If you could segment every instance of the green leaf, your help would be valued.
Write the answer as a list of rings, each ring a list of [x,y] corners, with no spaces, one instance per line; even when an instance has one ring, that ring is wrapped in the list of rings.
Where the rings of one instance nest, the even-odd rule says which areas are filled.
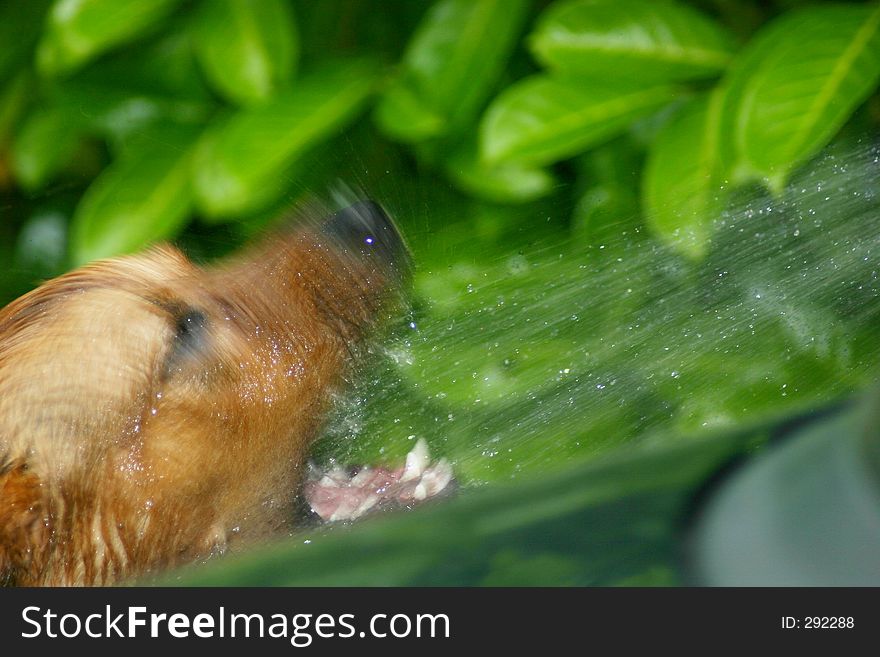
[[[28,61],[32,55],[32,50],[36,43],[42,30],[45,13],[49,5],[49,0],[28,0],[24,2],[16,1],[8,1],[0,2],[0,44],[4,44],[0,48],[0,81],[5,81],[7,76],[22,68]]]
[[[168,126],[161,133],[162,139],[144,140],[142,149],[129,152],[106,169],[92,184],[83,196],[72,220],[71,233],[71,256],[74,266],[97,259],[135,251],[153,241],[173,237],[186,222],[192,209],[191,178],[191,162],[198,131],[188,127]]]
[[[34,190],[40,188],[65,165],[74,152],[82,137],[82,125],[77,115],[54,108],[36,111],[25,121],[18,131],[12,146],[11,159],[12,170],[18,182],[27,190]]]
[[[108,140],[116,153],[124,148],[127,141],[155,123],[205,123],[213,110],[214,102],[202,79],[193,57],[189,34],[174,29],[168,35],[139,49],[122,51],[111,58],[105,58],[70,77],[44,84],[44,90],[52,105],[79,119],[90,131]]]
[[[550,163],[575,155],[624,131],[634,119],[656,110],[674,98],[677,90],[668,86],[652,86],[608,80],[603,81],[580,78],[560,78],[538,75],[520,81],[500,94],[488,108],[481,125],[481,154],[488,163],[515,162],[537,165]]]
[[[522,26],[528,5],[524,0],[441,0],[434,4],[417,30],[404,56],[403,65],[404,80],[425,105],[448,120],[448,129],[467,125],[478,113],[503,69]]]
[[[285,0],[207,0],[202,2],[195,26],[195,51],[208,78],[215,89],[232,102],[246,104],[265,100],[291,82],[299,49],[298,35],[291,6]]]
[[[647,222],[654,233],[684,256],[698,261],[706,253],[720,203],[721,185],[720,173],[721,167],[718,147],[721,94],[715,93],[694,100],[669,122],[657,136],[651,148],[643,174],[642,193]]]
[[[626,78],[638,80],[644,84],[709,77],[719,74],[727,66],[734,48],[733,39],[722,26],[686,5],[658,0],[574,0],[555,3],[542,15],[534,32],[529,36],[528,43],[535,57],[547,67],[561,72],[584,74],[607,78]]]
[[[521,203],[537,199],[552,192],[559,182],[551,173],[543,169],[514,163],[495,166],[487,166],[479,159],[476,143],[469,143],[464,147],[460,148],[449,157],[444,164],[445,173],[458,187],[474,196],[491,202],[508,203]]]
[[[341,131],[358,113],[373,90],[376,77],[373,67],[362,61],[329,64],[298,81],[295,90],[283,93],[263,105],[243,110],[211,127],[199,144],[194,171],[195,194],[201,211],[209,218],[217,220],[229,219],[242,212],[253,210],[257,204],[267,202],[265,191],[267,186],[276,189],[285,170],[309,149]]]
[[[51,75],[72,71],[106,51],[139,36],[156,25],[170,14],[181,0],[56,0],[49,13],[44,33],[37,50],[37,65],[42,74]]]
[[[764,28],[748,47],[725,81],[726,93],[722,118],[723,146],[733,182],[763,178],[777,192],[784,186],[793,168],[819,151],[833,137],[859,104],[867,98],[880,78],[880,6],[872,3],[868,5],[816,6],[786,14]]]
[[[426,106],[423,100],[407,85],[399,81],[390,86],[384,93],[373,114],[376,123],[386,136],[399,141],[409,143],[417,143],[441,135],[446,127],[446,119],[434,110]]]

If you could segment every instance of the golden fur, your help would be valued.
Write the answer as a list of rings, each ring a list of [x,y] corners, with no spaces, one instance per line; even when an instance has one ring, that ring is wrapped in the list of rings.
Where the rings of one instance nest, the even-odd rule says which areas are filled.
[[[78,585],[109,584],[225,550],[227,546],[282,530],[289,525],[304,456],[334,390],[343,377],[355,350],[397,284],[392,272],[376,260],[345,252],[312,226],[274,237],[236,261],[208,269],[197,268],[175,249],[165,245],[142,254],[98,262],[48,282],[0,311],[0,581],[20,585]]]

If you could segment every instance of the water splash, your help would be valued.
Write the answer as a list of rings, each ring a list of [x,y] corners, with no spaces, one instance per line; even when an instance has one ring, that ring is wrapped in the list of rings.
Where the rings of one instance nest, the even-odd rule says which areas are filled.
[[[569,240],[539,244],[482,262],[451,259],[447,266],[424,267],[416,276],[417,307],[387,349],[378,353],[351,395],[341,402],[323,448],[352,461],[403,456],[417,438],[427,438],[435,452],[449,456],[464,481],[488,481],[538,471],[667,429],[692,438],[709,428],[757,420],[760,416],[810,408],[864,386],[875,377],[880,356],[880,196],[880,158],[877,147],[862,144],[844,152],[825,154],[800,173],[778,199],[757,188],[740,193],[717,221],[710,255],[698,265],[685,262],[634,223],[603,243],[577,247]]]

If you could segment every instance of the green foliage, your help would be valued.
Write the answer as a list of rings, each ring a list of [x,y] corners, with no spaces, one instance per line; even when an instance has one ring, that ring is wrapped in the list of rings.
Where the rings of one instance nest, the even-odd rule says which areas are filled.
[[[193,155],[195,131],[177,127],[177,133],[163,132],[163,136],[174,134],[174,141],[152,140],[145,142],[142,148],[133,149],[118,159],[99,176],[89,188],[78,206],[71,225],[71,259],[76,264],[84,264],[109,253],[124,253],[134,251],[145,244],[174,235],[186,220],[193,203],[189,172]]]
[[[737,65],[726,80],[722,134],[732,136],[723,140],[733,159],[727,164],[734,182],[750,178],[766,179],[771,188],[778,192],[782,189],[792,169],[822,148],[875,88],[880,78],[880,6],[823,6],[804,9],[779,18],[771,24],[745,48]]]
[[[473,121],[504,67],[516,41],[528,3],[523,0],[440,0],[429,10],[412,39],[403,58],[400,77],[389,92],[392,105],[409,104],[403,110],[421,117],[430,112],[441,118],[441,125],[421,137],[434,137],[460,131]],[[402,118],[391,108],[380,106],[379,118],[383,129],[392,137],[401,134]]]
[[[47,75],[68,73],[116,46],[127,42],[156,26],[162,19],[166,18],[179,2],[179,0],[57,0],[50,8],[37,52],[37,64],[41,72]]]
[[[386,138],[405,144],[403,151],[425,171],[442,177],[466,195],[493,203],[524,204],[566,193],[567,186],[604,193],[591,177],[547,170],[626,134],[638,137],[647,153],[644,174],[630,185],[642,199],[631,211],[679,254],[698,261],[712,249],[713,221],[731,193],[757,179],[778,194],[796,169],[827,145],[872,93],[880,78],[880,7],[874,2],[765,8],[744,0],[739,14],[722,2],[714,14],[705,2],[634,0],[559,0],[540,7],[525,0],[456,0],[388,5],[388,12],[328,2],[321,7],[292,0],[141,1],[69,0],[30,2],[0,2],[0,30],[11,31],[0,52],[0,128],[15,126],[16,139],[5,138],[5,162],[16,184],[31,194],[65,179],[87,184],[142,132],[176,124],[193,125],[203,131],[189,174],[195,199],[183,217],[156,217],[163,230],[143,230],[139,240],[93,239],[107,248],[78,253],[98,257],[138,248],[158,235],[173,237],[195,220],[247,223],[302,191],[296,184],[304,158],[354,123],[374,126]],[[121,234],[112,216],[96,218],[92,230]],[[357,69],[365,59],[394,65],[386,68]],[[35,82],[25,110],[22,84]],[[335,60],[351,56],[351,70]],[[359,119],[372,100],[375,111]]]
[[[266,100],[280,89],[289,86],[298,54],[298,36],[289,3],[282,0],[216,0],[202,4],[195,31],[195,53],[212,85],[230,101],[245,104]]]
[[[279,176],[312,146],[322,141],[348,123],[362,106],[373,87],[375,77],[371,66],[363,61],[330,63],[299,80],[295,88],[251,109],[244,109],[217,123],[206,131],[199,145],[194,167],[194,184],[198,204],[205,217],[213,219],[232,219],[253,208],[255,204],[265,205],[268,193],[280,194],[283,190]]]
[[[675,96],[675,90],[667,86],[646,86],[641,83],[572,78],[560,79],[544,75],[537,75],[521,81],[508,89],[495,100],[487,112],[481,127],[481,154],[488,163],[515,162],[534,164],[548,164],[576,155],[621,133],[636,119],[670,102]]]
[[[530,37],[529,44],[536,58],[541,64],[554,71],[600,77],[629,78],[644,83],[694,79],[717,76],[725,70],[735,49],[733,39],[723,26],[690,7],[676,2],[631,0],[608,2],[601,0],[575,1],[553,3],[541,18]]]
[[[680,252],[697,260],[705,255],[712,229],[712,223],[722,205],[719,201],[720,187],[720,170],[718,146],[721,96],[717,91],[711,95],[698,97],[674,116],[657,134],[644,171],[643,192],[647,219],[655,234],[669,243]]]
[[[377,550],[362,570],[338,571],[339,582],[446,582],[436,564],[462,559],[455,576],[472,583],[529,583],[529,573],[556,573],[556,582],[667,581],[674,525],[692,489],[744,444],[709,431],[816,406],[862,387],[874,376],[880,323],[873,242],[878,206],[870,155],[853,171],[849,156],[877,138],[880,67],[880,5],[876,1],[819,3],[685,0],[251,0],[0,0],[0,297],[6,302],[46,278],[89,260],[136,251],[157,240],[177,240],[201,261],[222,255],[261,230],[302,197],[348,181],[386,205],[401,225],[417,262],[412,313],[369,367],[317,454],[351,462],[399,459],[419,436],[452,461],[463,485],[533,476],[532,482],[408,519],[388,519],[356,535],[321,537],[326,552],[278,554],[293,582],[328,583],[341,555],[352,549]],[[646,427],[663,428],[667,437],[698,434],[702,442],[612,455],[606,465],[585,462],[641,439]],[[585,531],[566,540],[566,550],[585,550],[580,562],[550,548],[533,554],[510,546],[608,520],[606,534]],[[537,518],[535,524],[459,540],[447,527],[475,527],[495,518]],[[263,581],[271,560],[221,575],[236,581]],[[608,544],[632,546],[632,556],[610,554]],[[646,538],[645,551],[628,543],[634,532]]]

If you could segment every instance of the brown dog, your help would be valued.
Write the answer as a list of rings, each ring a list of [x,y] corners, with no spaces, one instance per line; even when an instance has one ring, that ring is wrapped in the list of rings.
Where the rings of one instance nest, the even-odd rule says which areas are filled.
[[[207,269],[196,267],[175,249],[166,245],[138,255],[98,262],[48,282],[0,311],[0,581],[20,585],[108,584],[209,555],[242,540],[269,535],[289,526],[305,454],[329,402],[363,340],[398,291],[406,265],[406,250],[391,222],[378,206],[366,201],[319,222],[301,222],[230,263]]]

